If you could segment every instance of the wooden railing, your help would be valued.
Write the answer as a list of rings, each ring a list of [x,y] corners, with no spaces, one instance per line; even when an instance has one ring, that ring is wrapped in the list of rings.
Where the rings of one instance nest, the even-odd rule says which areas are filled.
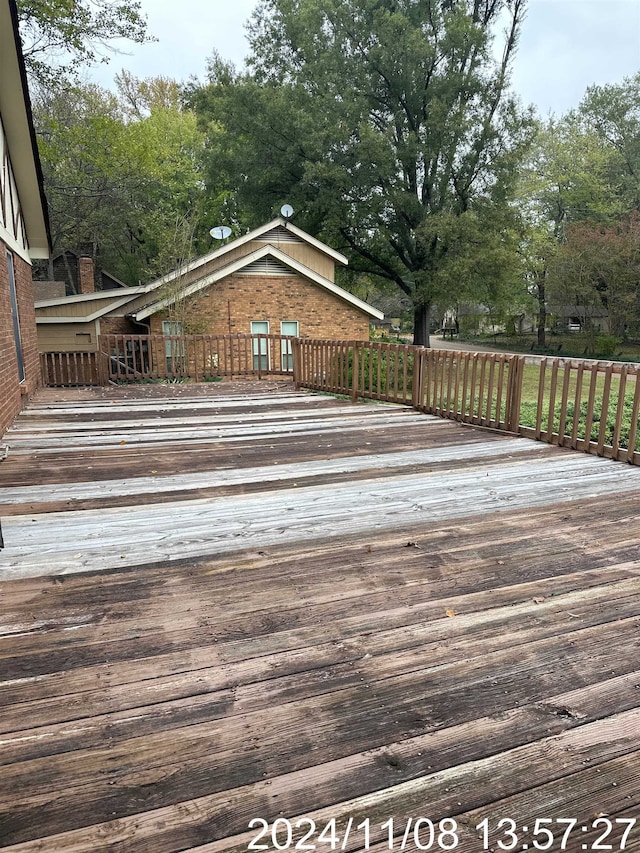
[[[417,356],[419,364],[419,389],[415,406],[423,411],[464,422],[511,432],[517,432],[520,401],[522,362],[518,356],[501,354],[441,351],[421,349]]]
[[[640,464],[640,369],[638,365],[555,358],[537,358],[506,354],[442,351],[407,345],[360,341],[311,340],[274,335],[176,336],[101,335],[98,353],[45,353],[40,356],[45,384],[65,386],[180,379],[204,381],[225,377],[290,375],[298,386],[348,396],[354,400],[364,398],[410,405],[423,412],[633,463]]]
[[[102,383],[99,373],[97,353],[93,352],[46,352],[40,354],[41,371],[43,382],[46,386],[59,387],[72,387],[98,385]]]
[[[367,342],[302,341],[295,342],[296,382],[302,387],[347,395],[353,399],[368,398],[410,405],[424,412],[640,465],[640,366],[556,358],[552,359],[493,353],[474,353],[432,350],[419,347]]]
[[[294,351],[299,354],[299,367],[296,360],[296,382],[307,388],[348,395],[354,399],[365,398],[410,405],[423,411],[466,422],[508,431],[517,429],[521,367],[520,357],[485,353],[464,353],[426,349],[408,345],[386,344],[374,342],[320,341],[299,340]]]
[[[416,348],[411,346],[370,342],[297,339],[294,344],[295,379],[297,383],[307,388],[341,394],[347,394],[354,399],[363,398],[410,404],[413,398],[414,356]]]
[[[638,427],[640,408],[640,366],[634,364],[543,358],[535,368],[536,402],[526,402],[521,405],[519,431],[522,435],[550,443],[636,464],[640,463],[640,438]]]
[[[146,380],[164,380],[189,379],[198,382],[224,377],[293,375],[292,337],[273,335],[229,335],[219,336],[201,335],[167,336],[103,335],[98,339],[105,382],[138,382]]]

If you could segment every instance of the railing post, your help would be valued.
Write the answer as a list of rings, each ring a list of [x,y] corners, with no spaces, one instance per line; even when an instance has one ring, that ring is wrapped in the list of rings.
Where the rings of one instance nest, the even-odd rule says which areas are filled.
[[[424,364],[424,348],[412,347],[414,355],[412,378],[412,393],[411,404],[413,408],[419,409],[421,404],[422,390],[422,383]]]
[[[358,342],[353,340],[353,360],[352,383],[352,402],[357,402],[358,397],[359,375],[359,363]]]
[[[509,432],[519,432],[520,409],[522,390],[523,370],[524,360],[524,356],[513,356],[510,362],[510,368],[508,378],[507,392],[505,412],[505,430]]]
[[[301,359],[301,345],[298,337],[291,339],[292,358],[293,364],[293,379],[295,390],[299,392],[301,385],[301,370],[302,366]]]
[[[109,357],[108,352],[105,351],[107,344],[105,335],[99,335],[98,338],[96,356],[97,363],[96,364],[97,376],[98,384],[101,386],[108,386],[108,361]]]
[[[198,335],[191,336],[191,340],[193,347],[193,375],[196,383],[200,382],[200,374],[198,360]],[[190,374],[188,356],[187,359],[187,369],[188,375]],[[188,353],[188,339],[185,345]],[[204,345],[203,350],[204,352]]]

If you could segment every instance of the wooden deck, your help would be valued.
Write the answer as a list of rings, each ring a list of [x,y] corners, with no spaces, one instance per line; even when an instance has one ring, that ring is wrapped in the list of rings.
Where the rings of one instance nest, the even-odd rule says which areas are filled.
[[[259,832],[247,828],[254,817],[276,824],[279,849],[295,849],[286,843],[287,822],[314,831],[300,849],[360,851],[369,850],[415,850],[429,840],[426,820],[456,820],[459,852],[472,853],[513,843],[500,819],[512,818],[518,827],[514,850],[531,849],[550,826],[558,851],[569,819],[576,819],[563,849],[589,851],[599,835],[617,851],[627,828],[626,850],[640,849],[640,468],[437,419],[398,407],[353,403],[293,392],[287,384],[224,384],[204,388],[43,392],[2,439],[11,449],[0,467],[0,513],[5,542],[0,561],[0,849],[17,853],[154,853],[244,851]],[[435,852],[453,843],[446,824],[436,829]]]

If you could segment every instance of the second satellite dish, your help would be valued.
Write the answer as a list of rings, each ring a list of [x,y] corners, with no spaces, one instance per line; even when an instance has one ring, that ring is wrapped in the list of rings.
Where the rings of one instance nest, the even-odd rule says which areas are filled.
[[[288,219],[293,215],[294,211],[293,207],[288,204],[284,204],[280,211],[281,215],[286,219]]]
[[[225,225],[221,226],[217,226],[211,229],[209,233],[214,239],[221,240],[225,239],[230,236],[232,229],[228,226]]]

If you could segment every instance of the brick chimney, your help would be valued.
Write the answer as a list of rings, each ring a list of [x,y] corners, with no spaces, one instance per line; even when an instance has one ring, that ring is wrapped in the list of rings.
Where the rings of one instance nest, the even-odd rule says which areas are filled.
[[[91,257],[82,256],[78,260],[78,267],[79,289],[80,293],[83,294],[93,293],[95,291],[94,268],[94,264]]]

